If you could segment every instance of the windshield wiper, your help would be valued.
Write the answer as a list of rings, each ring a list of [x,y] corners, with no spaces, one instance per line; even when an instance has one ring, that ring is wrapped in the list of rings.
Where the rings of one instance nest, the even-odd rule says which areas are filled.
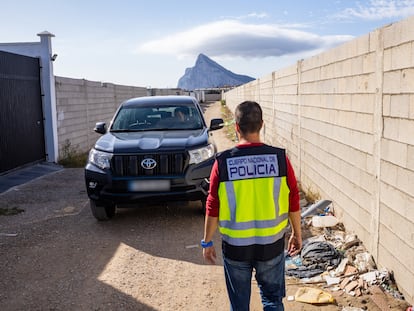
[[[110,130],[110,132],[133,132],[144,131],[148,129],[118,129],[116,130]]]
[[[152,131],[163,131],[172,130],[174,129],[170,128],[164,127],[166,128],[154,128],[150,130]]]

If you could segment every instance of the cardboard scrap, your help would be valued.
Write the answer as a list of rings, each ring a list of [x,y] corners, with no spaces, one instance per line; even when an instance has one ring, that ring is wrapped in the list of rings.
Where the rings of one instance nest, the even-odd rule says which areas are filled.
[[[340,284],[341,289],[344,289],[346,285],[350,282],[351,282],[351,279],[347,277],[348,278],[344,278]]]
[[[351,281],[350,283],[345,286],[345,290],[348,294],[349,293],[355,289],[357,288],[358,284],[358,282],[356,281]]]
[[[385,295],[381,288],[377,286],[373,286],[371,289],[371,294],[372,294],[371,298],[372,300],[378,307],[381,311],[388,311],[390,308]]]
[[[351,275],[356,273],[357,272],[358,272],[357,268],[354,267],[350,265],[346,265],[346,267],[344,271],[344,275],[346,276],[347,275]]]
[[[358,288],[365,288],[364,280],[361,278],[359,278],[358,281]]]

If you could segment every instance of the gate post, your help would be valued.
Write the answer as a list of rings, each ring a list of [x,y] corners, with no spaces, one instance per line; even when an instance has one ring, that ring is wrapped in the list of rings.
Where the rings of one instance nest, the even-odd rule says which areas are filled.
[[[58,152],[57,117],[56,108],[56,103],[55,80],[52,63],[56,57],[52,57],[52,51],[51,38],[55,36],[49,32],[45,31],[37,34],[41,39],[41,53],[40,60],[42,69],[41,72],[41,80],[42,98],[44,114],[45,143],[46,155],[46,160],[49,162],[58,162]]]

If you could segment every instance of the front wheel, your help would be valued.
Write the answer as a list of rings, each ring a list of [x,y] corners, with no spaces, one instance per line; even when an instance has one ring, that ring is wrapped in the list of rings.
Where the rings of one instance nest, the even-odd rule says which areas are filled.
[[[111,203],[103,203],[99,201],[91,200],[90,198],[90,207],[93,215],[97,220],[102,221],[106,221],[110,219],[115,215],[115,211],[116,207],[115,204]]]

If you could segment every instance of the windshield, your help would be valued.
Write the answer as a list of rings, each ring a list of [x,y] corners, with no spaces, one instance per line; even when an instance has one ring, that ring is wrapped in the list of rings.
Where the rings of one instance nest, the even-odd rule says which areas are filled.
[[[203,125],[199,111],[195,106],[172,105],[170,106],[151,107],[145,106],[136,106],[124,107],[120,109],[114,120],[110,130],[113,131],[120,131],[163,130],[167,129],[184,130],[201,129]]]

